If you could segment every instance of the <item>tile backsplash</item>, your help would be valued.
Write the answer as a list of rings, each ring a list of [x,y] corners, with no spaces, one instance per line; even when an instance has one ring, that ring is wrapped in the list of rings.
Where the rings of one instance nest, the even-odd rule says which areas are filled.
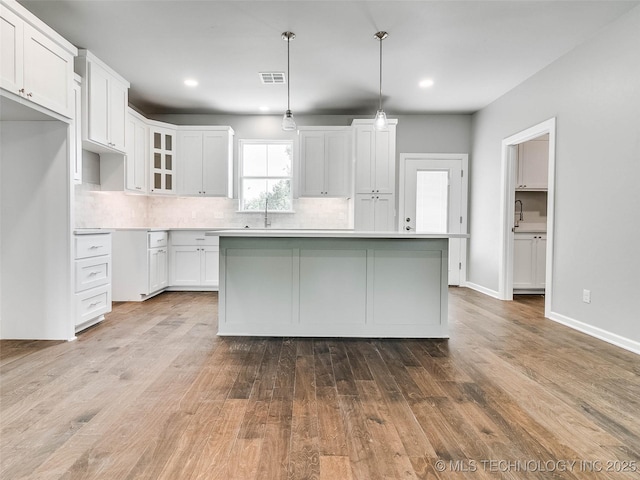
[[[209,197],[149,196],[130,194],[122,192],[102,192],[99,185],[84,183],[75,187],[75,228],[242,228],[246,226],[253,228],[264,228],[264,213],[238,213],[237,208],[238,201],[234,199]],[[350,220],[351,200],[343,198],[300,198],[293,201],[294,213],[269,213],[270,228],[338,229],[349,228]]]

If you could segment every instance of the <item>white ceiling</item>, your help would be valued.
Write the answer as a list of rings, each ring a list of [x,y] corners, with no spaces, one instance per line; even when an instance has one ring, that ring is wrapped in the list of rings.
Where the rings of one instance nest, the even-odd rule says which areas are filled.
[[[288,29],[297,35],[291,43],[291,108],[295,114],[375,114],[378,99],[379,45],[372,35],[381,29],[390,32],[384,43],[383,82],[384,107],[388,115],[398,114],[477,111],[595,34],[598,30],[640,3],[636,1],[451,1],[237,1],[20,0],[20,3],[78,47],[87,48],[131,82],[130,102],[145,113],[204,113],[255,114],[262,105],[279,114],[286,108],[286,85],[261,85],[258,71],[286,71],[286,45],[280,34]],[[188,88],[182,83],[187,76],[199,79],[199,87]],[[436,84],[428,89],[419,88],[418,81],[431,77]]]

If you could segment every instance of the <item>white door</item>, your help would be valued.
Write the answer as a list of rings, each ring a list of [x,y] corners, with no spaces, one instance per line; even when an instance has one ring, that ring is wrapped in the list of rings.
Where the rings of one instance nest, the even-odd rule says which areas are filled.
[[[401,165],[399,219],[399,229],[406,231],[414,231],[418,233],[466,233],[467,180],[466,175],[468,156],[460,154],[401,154]],[[449,239],[449,285],[460,285],[464,278],[461,273],[466,265],[466,242],[462,239]]]

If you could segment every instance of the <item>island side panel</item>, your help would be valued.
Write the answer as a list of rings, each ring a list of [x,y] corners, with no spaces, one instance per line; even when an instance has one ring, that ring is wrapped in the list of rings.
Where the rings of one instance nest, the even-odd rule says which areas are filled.
[[[447,239],[276,238],[220,236],[220,274],[219,335],[304,336],[391,337],[447,338]]]

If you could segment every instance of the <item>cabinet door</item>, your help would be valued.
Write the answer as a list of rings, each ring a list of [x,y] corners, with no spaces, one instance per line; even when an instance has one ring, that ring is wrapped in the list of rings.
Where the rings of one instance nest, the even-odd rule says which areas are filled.
[[[75,184],[82,184],[82,144],[81,140],[82,136],[82,124],[81,85],[74,81],[74,86],[73,90],[74,96],[74,111],[72,127],[70,130],[70,160],[73,170],[73,178]]]
[[[72,87],[73,83],[73,57],[67,52],[40,32],[26,23],[24,29],[24,86],[27,98],[43,106],[68,117],[73,117]]]
[[[219,247],[205,247],[200,248],[201,270],[201,286],[218,287],[219,285]]]
[[[518,152],[518,189],[548,189],[548,165],[549,145],[548,141],[540,140],[532,140],[519,145]]]
[[[394,133],[390,130],[374,131],[375,136],[374,179],[372,187],[376,193],[393,193],[395,189],[395,162]]]
[[[129,113],[127,116],[125,141],[126,149],[126,189],[142,193],[146,192],[146,181],[147,150],[148,142],[146,125]]]
[[[319,131],[304,131],[300,133],[300,174],[301,180],[299,196],[304,197],[314,197],[323,196],[325,191],[325,136],[323,132]]]
[[[89,70],[88,75],[89,80],[87,85],[89,102],[88,109],[88,117],[87,134],[89,139],[102,145],[109,146],[109,140],[108,132],[109,124],[109,73],[100,66],[93,62],[89,62],[88,66]]]
[[[157,127],[150,130],[151,144],[151,182],[150,191],[154,193],[173,193],[176,187],[175,180],[175,157],[174,153],[175,145],[175,133],[171,130]]]
[[[329,196],[340,197],[350,196],[351,150],[350,152],[351,140],[351,132],[347,131],[341,132],[329,132],[325,132],[325,194]]]
[[[374,140],[375,142],[373,127],[356,127],[356,172],[355,187],[357,193],[374,193],[373,181],[374,169],[374,157],[375,153]]]
[[[180,160],[180,186],[177,193],[187,195],[201,195],[203,190],[203,136],[202,132],[185,131],[178,134],[178,145]]]
[[[128,88],[112,77],[109,82],[109,106],[108,110],[109,124],[108,132],[109,142],[109,146],[118,150],[125,151],[126,112],[128,101]]]
[[[171,284],[174,286],[196,286],[200,284],[201,270],[200,251],[200,247],[192,246],[173,246],[171,249]]]
[[[513,288],[534,288],[534,283],[535,253],[534,244],[535,240],[533,234],[516,234],[514,237],[514,257]]]
[[[374,227],[375,231],[395,231],[395,212],[393,195],[389,194],[376,195],[375,198],[375,212]]]
[[[536,287],[540,288],[544,288],[546,283],[546,235],[538,235],[535,244],[535,275],[534,282]]]
[[[202,147],[203,151],[202,158],[202,194],[209,196],[228,196],[229,176],[233,172],[229,172],[230,158],[231,153],[230,149],[229,132],[220,132],[204,131],[202,137]]]
[[[355,230],[366,231],[375,231],[375,195],[367,194],[355,194],[355,209],[354,218],[355,216],[354,226]]]
[[[160,249],[149,249],[148,252],[148,291],[142,293],[148,294],[158,290],[160,288],[159,265],[158,258]]]
[[[24,88],[23,74],[24,70],[23,61],[23,56],[24,22],[20,18],[4,7],[1,7],[0,14],[0,38],[1,42],[0,59],[0,86],[5,89],[15,94],[21,94],[20,90]]]

